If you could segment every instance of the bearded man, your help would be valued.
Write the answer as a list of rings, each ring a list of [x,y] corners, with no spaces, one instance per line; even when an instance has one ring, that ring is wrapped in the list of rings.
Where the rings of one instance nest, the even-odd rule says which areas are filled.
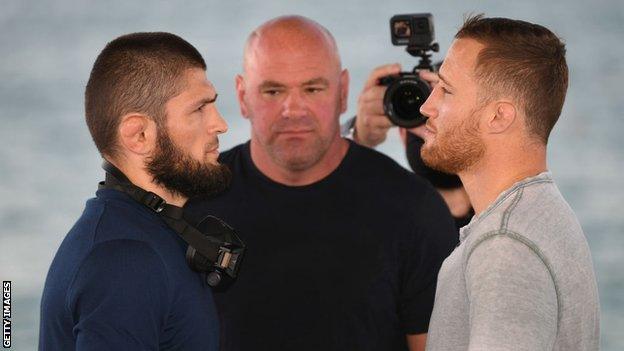
[[[185,253],[188,245],[166,223],[158,214],[121,191],[105,187],[97,191],[96,197],[87,201],[84,212],[64,239],[51,265],[45,284],[41,306],[39,350],[216,350],[218,343],[218,323],[211,288],[186,264]],[[206,64],[197,50],[182,38],[168,33],[135,33],[122,36],[110,42],[99,55],[92,69],[85,93],[86,119],[91,135],[109,170],[113,169],[133,185],[157,195],[168,204],[181,207],[189,197],[199,194],[214,194],[224,189],[229,181],[229,171],[218,163],[218,134],[227,131],[227,125],[215,107],[216,91],[206,77]]]
[[[546,27],[517,20],[476,16],[468,19],[456,35],[439,73],[439,81],[420,110],[427,118],[421,155],[426,164],[441,171],[459,175],[477,215],[460,232],[460,244],[445,261],[440,271],[435,302],[426,350],[597,350],[599,345],[599,308],[597,287],[589,248],[576,216],[559,191],[546,165],[546,147],[549,135],[560,115],[567,90],[568,76],[564,43]]]

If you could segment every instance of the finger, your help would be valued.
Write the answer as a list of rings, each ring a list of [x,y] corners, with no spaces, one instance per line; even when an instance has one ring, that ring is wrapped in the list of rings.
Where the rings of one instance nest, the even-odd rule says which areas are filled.
[[[388,118],[387,116],[383,115],[377,115],[373,116],[369,121],[369,126],[374,129],[381,130],[385,131],[394,125]]]
[[[357,115],[360,116],[360,115],[364,117],[368,115],[382,115],[385,113],[383,105],[383,99],[379,98],[381,99],[362,101],[358,104],[358,110]]]
[[[423,71],[419,71],[419,77],[429,83],[432,87],[436,85],[439,81],[439,77],[437,73],[432,72],[425,70],[421,70]]]
[[[364,90],[360,96],[359,98],[361,102],[374,101],[382,101],[384,96],[387,89],[387,87],[385,86],[375,85]]]
[[[395,75],[399,73],[401,68],[400,64],[396,63],[392,64],[384,65],[376,68],[372,71],[364,85],[364,89],[366,89],[378,85],[379,78],[389,75]]]
[[[425,131],[426,129],[425,124],[423,124],[417,127],[411,128],[410,127],[409,132],[410,132],[417,136],[421,138],[424,138]]]

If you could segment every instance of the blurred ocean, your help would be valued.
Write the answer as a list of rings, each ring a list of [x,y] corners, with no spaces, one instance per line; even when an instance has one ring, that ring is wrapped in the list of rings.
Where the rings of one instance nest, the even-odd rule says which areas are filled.
[[[370,70],[383,63],[398,62],[411,69],[415,62],[401,49],[389,43],[388,18],[397,13],[432,12],[435,18],[436,36],[442,50],[435,58],[442,58],[465,14],[484,12],[489,16],[511,17],[540,23],[552,29],[567,42],[571,81],[564,111],[549,144],[549,166],[563,193],[580,218],[591,248],[598,279],[602,310],[602,350],[624,350],[624,176],[624,100],[620,97],[624,79],[624,1],[618,0],[484,1],[425,0],[416,2],[395,0],[373,1],[342,0],[290,1],[140,1],[1,0],[0,8],[0,279],[13,281],[13,350],[35,350],[37,345],[40,301],[43,282],[52,258],[63,237],[81,212],[86,199],[92,196],[102,175],[99,156],[91,141],[83,117],[83,90],[95,57],[108,41],[121,34],[137,31],[169,31],[182,36],[198,48],[208,62],[208,75],[219,91],[219,109],[230,125],[230,131],[221,139],[222,151],[248,139],[248,122],[240,117],[234,93],[234,75],[240,71],[242,46],[248,33],[265,20],[283,14],[299,14],[311,17],[327,27],[337,39],[345,67],[351,71],[350,109],[344,118],[354,114],[357,96]],[[406,165],[397,134],[393,133],[380,149]]]

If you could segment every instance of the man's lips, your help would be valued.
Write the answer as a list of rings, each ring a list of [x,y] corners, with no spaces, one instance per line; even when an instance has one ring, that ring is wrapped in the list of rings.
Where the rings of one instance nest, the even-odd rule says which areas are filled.
[[[427,120],[427,123],[425,125],[425,132],[428,134],[435,134],[436,132],[435,130],[429,122]]]
[[[308,129],[303,129],[301,130],[285,130],[279,131],[276,133],[281,134],[290,134],[294,135],[310,133],[314,130]]]
[[[219,146],[217,143],[217,145],[213,147],[208,149],[206,152],[208,154],[215,153],[219,153]]]

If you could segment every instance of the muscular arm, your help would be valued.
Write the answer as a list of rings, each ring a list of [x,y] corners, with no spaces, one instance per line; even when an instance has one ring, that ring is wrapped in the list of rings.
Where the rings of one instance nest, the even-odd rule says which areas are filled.
[[[504,235],[499,235],[481,242],[469,258],[466,269],[466,284],[470,306],[470,333],[469,350],[551,350],[557,330],[557,297],[554,282],[547,267],[536,251],[526,244],[514,238]]]

